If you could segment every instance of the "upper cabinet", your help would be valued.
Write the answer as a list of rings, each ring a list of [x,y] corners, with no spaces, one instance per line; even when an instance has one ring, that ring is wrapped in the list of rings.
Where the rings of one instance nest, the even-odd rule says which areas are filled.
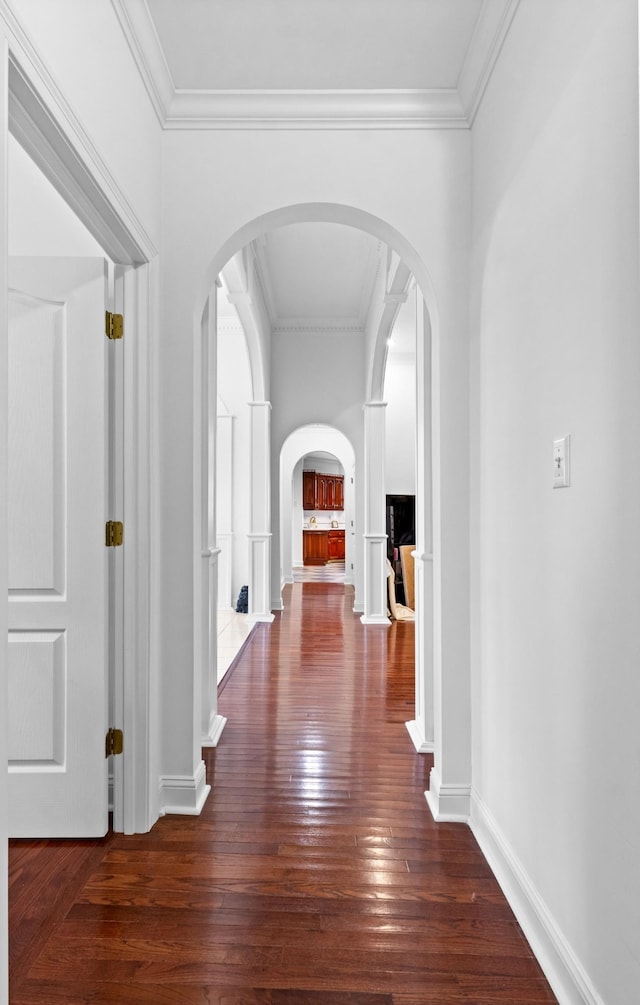
[[[328,474],[307,470],[303,470],[303,510],[326,510],[335,511],[344,509],[344,476]]]
[[[316,509],[316,475],[315,471],[303,470],[303,510],[311,510]]]

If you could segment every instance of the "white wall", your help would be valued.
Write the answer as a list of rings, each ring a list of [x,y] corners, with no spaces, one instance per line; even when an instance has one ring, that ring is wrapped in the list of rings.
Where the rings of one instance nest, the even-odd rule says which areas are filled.
[[[9,136],[9,157],[8,168],[9,190],[9,254],[14,255],[69,256],[104,256],[103,250],[38,168],[13,137]]]
[[[640,359],[638,285],[638,78],[636,4],[625,0],[522,0],[473,130],[473,530],[474,638],[473,776],[478,827],[500,851],[497,858],[518,876],[517,889],[530,888],[523,909],[561,1001],[625,1005],[637,999],[640,985],[640,870],[638,864],[640,745],[638,741],[640,622],[637,615],[640,592]],[[553,440],[565,434],[572,434],[572,487],[551,489]],[[544,940],[550,934],[581,992]]]
[[[415,359],[398,361],[392,359],[386,367],[384,397],[387,404],[385,415],[385,472],[386,494],[416,495],[416,407],[415,384],[416,380]]]
[[[387,405],[385,412],[385,470],[386,494],[416,495],[416,424],[417,420],[416,397],[416,299],[413,292],[399,311],[391,332],[391,341],[387,350],[383,397]]]

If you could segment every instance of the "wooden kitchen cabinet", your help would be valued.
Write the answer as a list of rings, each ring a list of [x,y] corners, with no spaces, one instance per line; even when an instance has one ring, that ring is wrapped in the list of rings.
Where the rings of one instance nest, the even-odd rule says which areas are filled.
[[[307,470],[303,472],[303,510],[324,510],[335,511],[344,509],[344,477],[339,475],[333,475]]]
[[[344,561],[345,557],[345,530],[330,530],[328,533],[328,561]]]
[[[317,493],[316,482],[316,471],[304,470],[303,473],[303,510],[316,510],[316,497]]]
[[[324,565],[330,561],[345,561],[345,530],[332,529],[327,531],[321,530],[303,530],[303,562],[304,566],[313,565]]]
[[[344,480],[343,476],[337,476],[335,479],[335,489],[334,508],[336,511],[340,511],[344,510]]]
[[[303,530],[303,565],[325,565],[328,560],[328,531],[313,531]]]

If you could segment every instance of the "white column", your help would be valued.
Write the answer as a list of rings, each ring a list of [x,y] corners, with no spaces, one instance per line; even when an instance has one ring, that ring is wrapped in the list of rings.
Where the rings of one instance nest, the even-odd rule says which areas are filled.
[[[248,620],[256,622],[271,622],[275,618],[271,612],[270,593],[271,561],[271,519],[270,420],[271,402],[250,402],[251,443],[250,458],[250,517],[249,548],[249,579]]]
[[[2,236],[0,243],[0,327],[0,485],[0,525],[3,529],[0,539],[0,596],[7,598],[7,498],[6,493],[7,477],[7,345],[6,320],[8,315],[7,300],[7,263],[6,256],[8,227],[7,218],[7,155],[8,127],[6,114],[8,97],[8,49],[6,38],[2,38],[0,77],[0,229]],[[7,662],[7,604],[5,599],[2,603],[0,614],[0,762],[2,766],[0,773],[0,1005],[8,1003],[8,835],[7,742],[8,729],[7,714],[8,679]]]
[[[430,752],[434,750],[434,709],[433,654],[434,646],[433,623],[433,577],[432,430],[432,354],[431,331],[422,296],[417,289],[416,332],[416,422],[417,426],[416,447],[416,549],[414,553],[415,573],[415,719],[406,724],[417,752]]]
[[[232,595],[233,541],[233,473],[234,469],[233,448],[233,428],[234,416],[217,414],[216,495],[217,504],[216,517],[216,539],[219,550],[218,569],[218,607],[229,608],[234,606]]]
[[[386,402],[369,402],[364,405],[364,482],[365,486],[364,507],[364,613],[361,618],[363,624],[390,624],[387,614],[387,541],[385,515],[385,473],[384,466],[385,416]]]
[[[218,549],[216,539],[216,430],[217,408],[217,287],[209,297],[202,324],[202,370],[201,505],[201,601],[202,605],[200,631],[201,647],[201,746],[216,746],[227,720],[217,713],[217,639]]]

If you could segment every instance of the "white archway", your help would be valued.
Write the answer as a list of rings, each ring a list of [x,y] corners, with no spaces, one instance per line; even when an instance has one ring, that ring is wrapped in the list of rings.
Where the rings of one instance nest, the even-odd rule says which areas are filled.
[[[417,505],[423,516],[416,525],[416,718],[407,724],[414,745],[420,752],[435,751],[436,762],[432,776],[438,801],[446,795],[445,786],[439,786],[439,760],[443,747],[441,735],[437,743],[433,732],[442,731],[443,695],[441,659],[441,566],[439,550],[440,494],[439,340],[440,332],[439,313],[430,274],[414,247],[394,228],[380,218],[355,207],[334,203],[302,203],[274,209],[247,222],[221,244],[203,275],[194,307],[195,360],[200,358],[202,308],[221,271],[232,257],[265,232],[298,222],[332,222],[360,229],[381,240],[397,256],[398,268],[394,274],[400,286],[415,277],[419,307],[417,374]],[[251,493],[257,526],[249,537],[257,558],[250,563],[249,594],[265,594],[265,579],[271,566],[272,598],[281,596],[281,575],[274,576],[273,555],[281,552],[280,486],[272,495],[271,472],[277,468],[278,456],[269,455],[270,431],[270,376],[266,371],[269,354],[248,345],[255,382],[265,394],[263,400],[253,402],[258,449],[253,459],[259,458],[259,477],[253,479]],[[369,465],[369,476],[365,465],[363,498],[384,486],[380,472],[372,471],[373,441],[379,438],[386,349],[382,328],[367,350],[365,389],[365,440],[369,426],[369,448],[365,447],[365,458]],[[364,562],[366,579],[384,596],[385,586],[379,588],[378,579],[386,580],[383,558],[387,558],[384,516],[372,523],[369,511],[361,533],[370,563]],[[196,471],[194,476],[195,499],[202,497],[202,470],[198,468],[203,430],[199,382],[196,378],[194,418]],[[199,575],[195,577],[196,625],[202,625],[208,616],[208,597],[198,594]],[[395,287],[388,291],[389,303],[400,293]],[[386,623],[386,617],[375,615],[370,623]],[[380,496],[380,511],[384,513],[384,495]],[[431,805],[436,816],[442,815],[435,805]],[[258,620],[269,620],[266,610]],[[196,543],[196,554],[203,553]]]
[[[281,448],[280,457],[280,574],[281,588],[290,580],[291,566],[291,535],[289,531],[291,522],[293,473],[297,464],[306,454],[323,451],[333,454],[343,467],[345,475],[345,497],[344,502],[345,524],[345,569],[349,570],[353,562],[355,538],[357,531],[355,519],[355,452],[348,438],[339,430],[324,424],[302,426],[290,434]],[[352,582],[352,577],[347,574],[346,583]]]

